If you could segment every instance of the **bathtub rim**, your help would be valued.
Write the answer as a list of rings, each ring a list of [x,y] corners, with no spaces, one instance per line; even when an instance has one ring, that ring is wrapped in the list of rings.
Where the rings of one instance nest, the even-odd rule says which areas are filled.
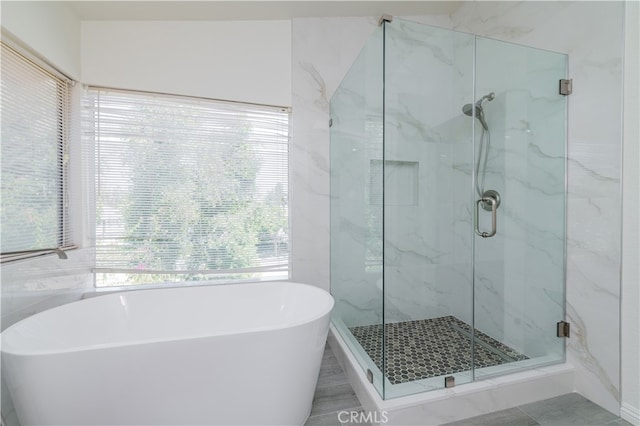
[[[322,319],[331,313],[335,305],[335,300],[329,292],[319,287],[309,284],[286,280],[276,280],[272,281],[255,281],[239,283],[211,284],[201,284],[197,285],[145,288],[111,292],[102,295],[74,301],[39,312],[13,324],[0,333],[0,353],[4,356],[26,357],[31,356],[52,356],[92,351],[144,345],[159,344],[209,338],[216,338],[235,335],[241,336],[253,333],[275,332],[304,326]],[[263,325],[225,332],[192,334],[184,336],[166,336],[162,338],[154,338],[140,339],[133,341],[124,341],[77,346],[72,346],[68,348],[49,350],[25,350],[10,344],[5,344],[5,336],[9,333],[15,333],[18,327],[24,327],[28,322],[36,320],[43,315],[50,315],[51,311],[69,309],[69,305],[81,303],[96,303],[95,299],[103,297],[116,298],[123,294],[138,294],[154,290],[158,292],[184,290],[195,288],[225,286],[244,286],[253,285],[258,286],[281,284],[306,287],[306,291],[316,292],[324,298],[322,304],[327,306],[316,316],[300,321],[293,321],[276,327]]]

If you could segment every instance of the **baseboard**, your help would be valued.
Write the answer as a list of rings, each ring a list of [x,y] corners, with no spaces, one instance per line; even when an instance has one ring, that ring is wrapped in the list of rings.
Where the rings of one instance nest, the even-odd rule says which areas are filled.
[[[640,426],[640,408],[634,407],[627,403],[622,403],[621,408],[621,417],[628,422],[636,426]]]

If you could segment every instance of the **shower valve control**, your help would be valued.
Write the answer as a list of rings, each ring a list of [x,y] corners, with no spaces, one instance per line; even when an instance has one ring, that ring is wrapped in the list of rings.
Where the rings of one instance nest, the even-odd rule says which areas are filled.
[[[495,200],[496,205],[496,209],[500,206],[501,202],[501,198],[499,193],[497,191],[493,190],[486,190],[482,195],[483,199],[487,198],[491,198]],[[481,206],[482,206],[484,210],[491,212],[492,210],[492,204],[488,202],[483,202]]]

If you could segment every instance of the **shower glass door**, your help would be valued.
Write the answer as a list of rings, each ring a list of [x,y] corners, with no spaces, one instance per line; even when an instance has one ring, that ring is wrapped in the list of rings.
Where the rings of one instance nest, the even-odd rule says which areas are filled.
[[[566,55],[476,36],[475,61],[475,100],[483,100],[480,107],[487,129],[477,119],[474,142],[478,167],[475,176],[477,185],[473,207],[478,217],[477,225],[478,231],[474,237],[474,320],[476,349],[475,379],[518,369],[563,361],[565,340],[556,336],[557,322],[564,320],[566,114],[566,96],[559,94],[559,80],[566,78]],[[496,210],[496,234],[490,237],[481,237],[482,231],[491,233],[493,215],[490,205],[476,204],[483,194],[499,198],[500,203]]]
[[[566,77],[567,56],[394,18],[376,29],[331,99],[330,157],[331,165],[331,290],[336,302],[331,319],[334,326],[380,395],[387,399],[465,383],[494,375],[564,361],[565,340],[556,336],[557,322],[564,320],[566,97],[558,93],[559,80]]]
[[[473,337],[472,234],[470,208],[473,143],[473,126],[471,120],[461,114],[461,105],[469,103],[473,92],[473,36],[395,18],[392,22],[385,24],[384,105],[384,191],[384,351],[385,399],[445,387],[445,377],[453,377],[455,386],[472,381]]]

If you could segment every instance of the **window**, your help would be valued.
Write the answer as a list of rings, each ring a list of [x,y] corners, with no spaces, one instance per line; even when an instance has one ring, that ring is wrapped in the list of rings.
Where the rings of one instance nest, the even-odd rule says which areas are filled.
[[[86,150],[92,159],[96,260],[96,286],[102,287],[190,281],[284,279],[288,277],[289,254],[288,245],[288,111],[284,109],[169,95],[90,88],[85,94],[83,104],[83,129]]]
[[[1,48],[2,59],[1,68],[1,173],[1,239],[2,260],[10,260],[25,252],[64,247],[71,243],[67,224],[66,175],[70,81],[36,64],[3,42]]]

